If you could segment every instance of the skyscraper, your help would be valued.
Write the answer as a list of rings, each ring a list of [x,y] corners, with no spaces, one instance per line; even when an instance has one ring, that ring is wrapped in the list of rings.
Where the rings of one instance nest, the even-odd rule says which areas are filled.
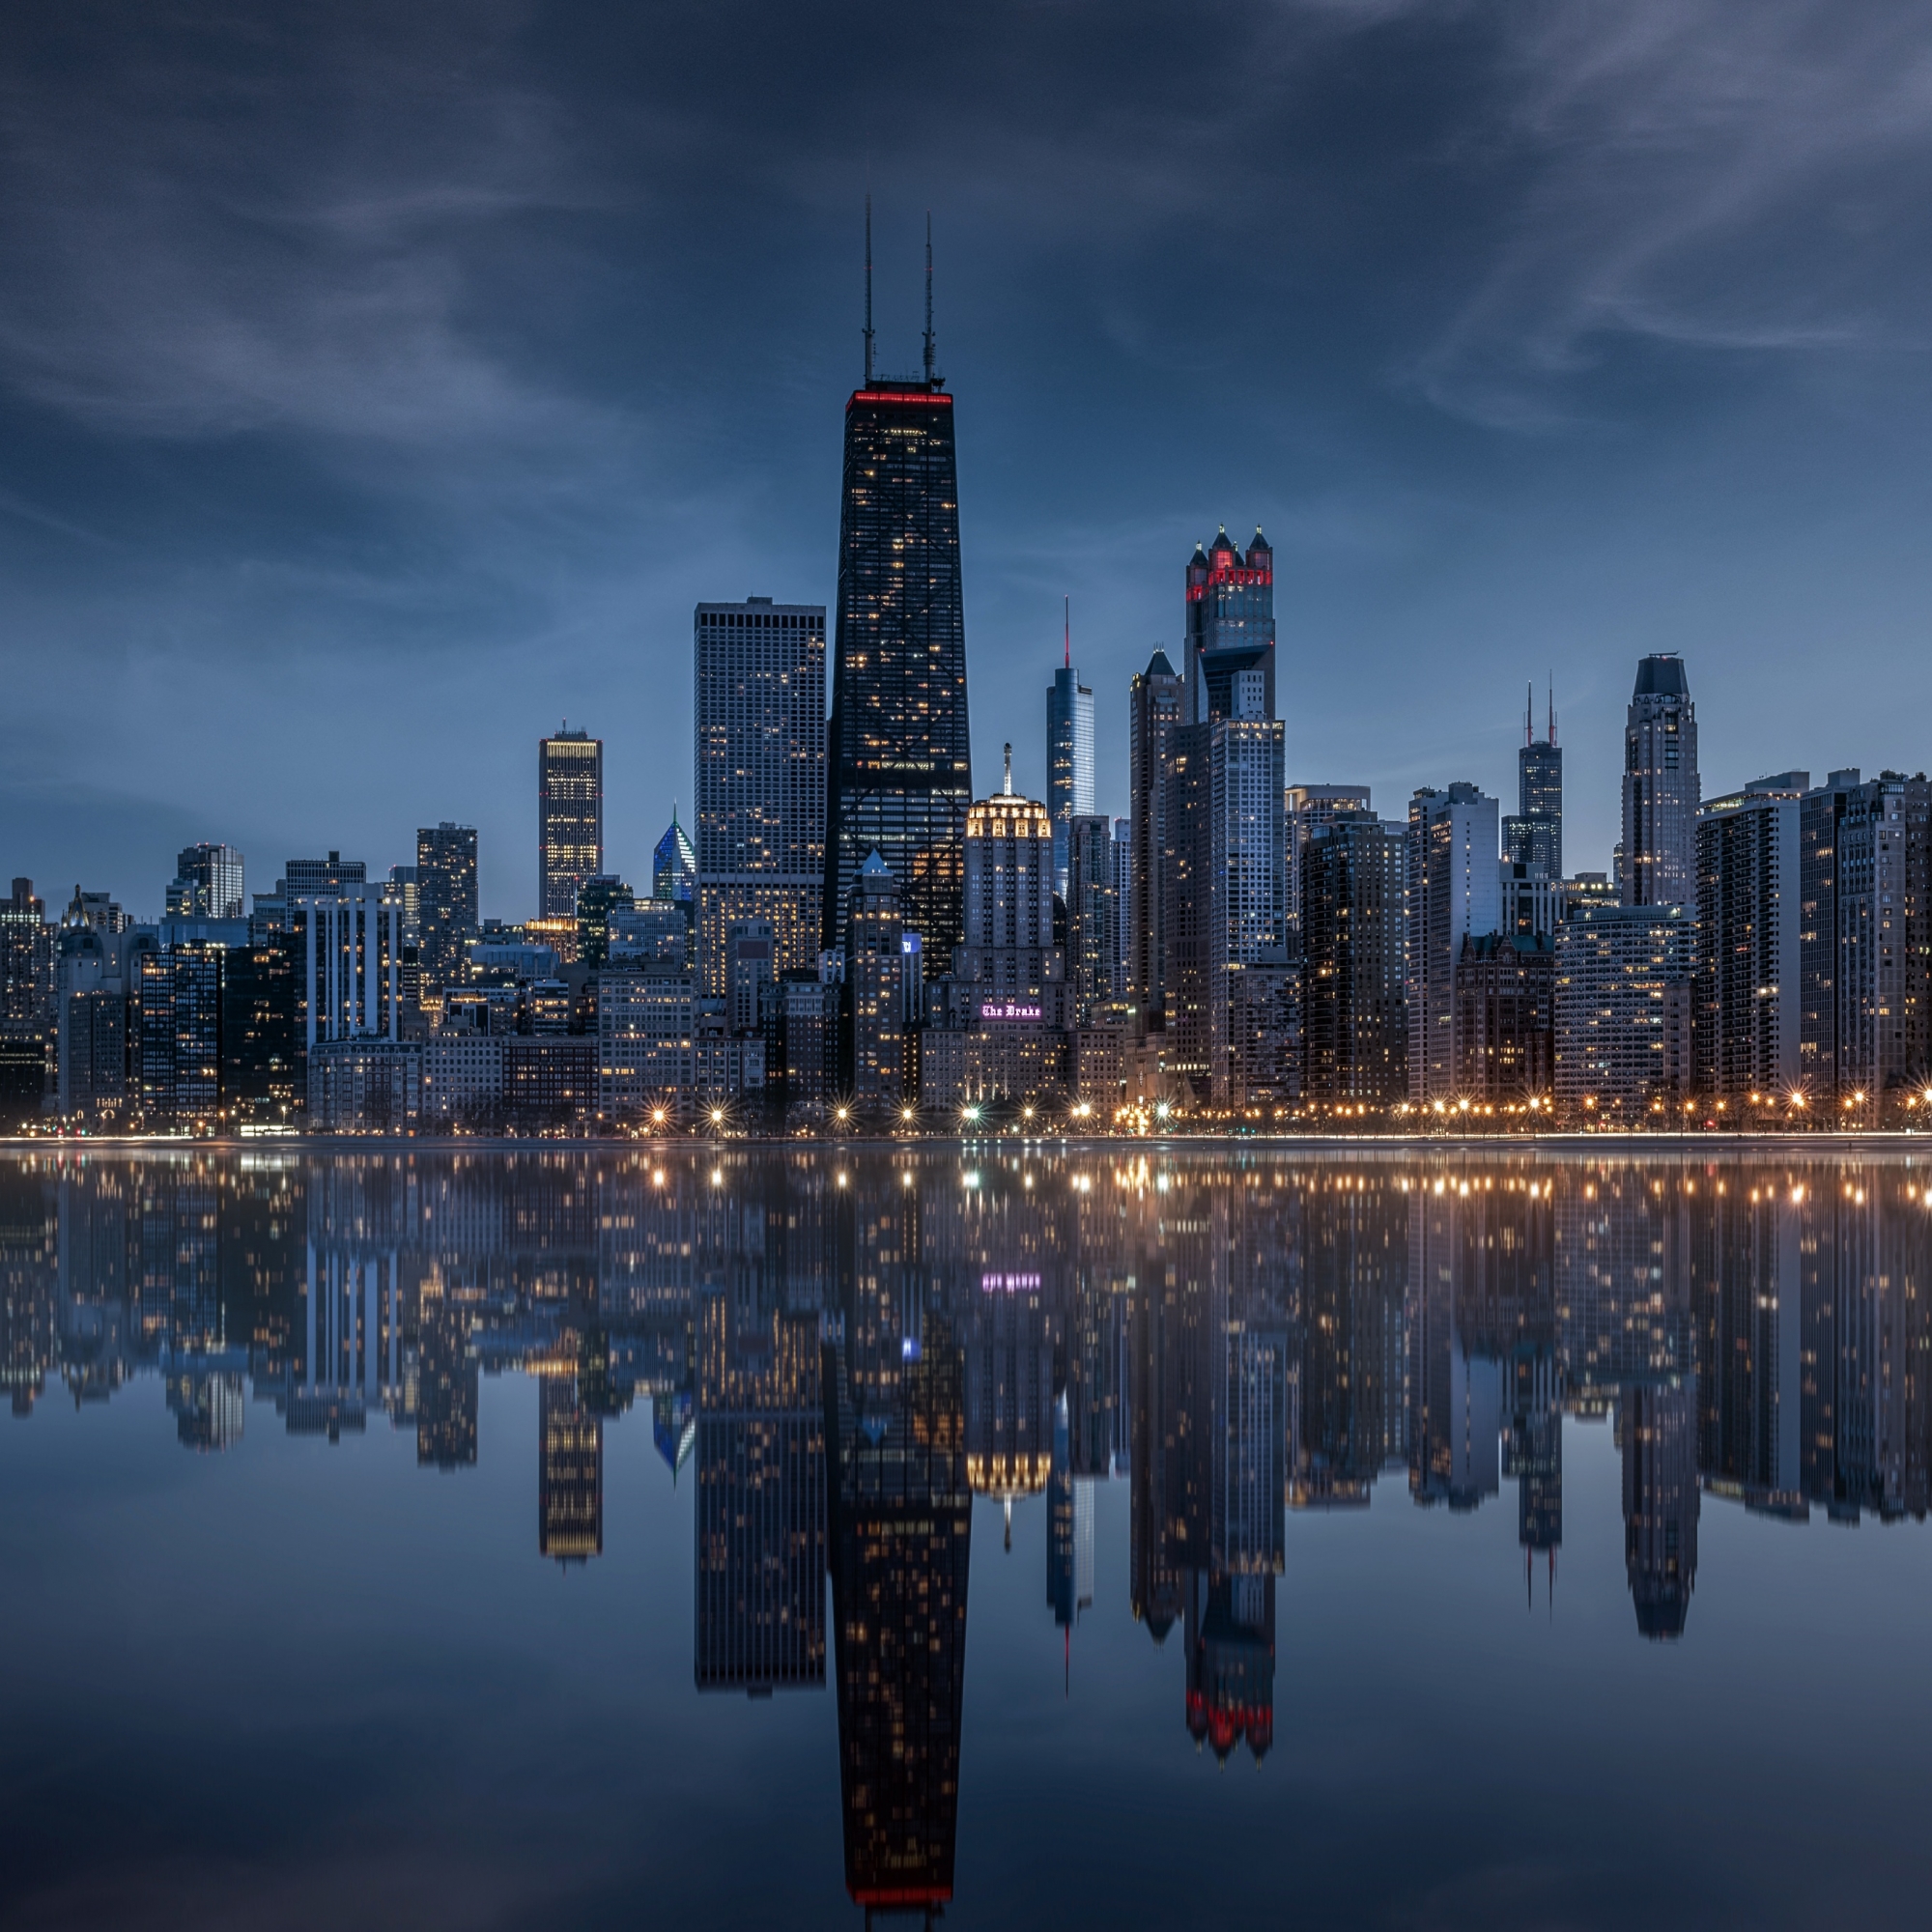
[[[1155,649],[1145,671],[1135,675],[1130,690],[1130,883],[1125,911],[1128,999],[1134,1004],[1141,1031],[1163,1009],[1165,941],[1161,887],[1168,842],[1168,775],[1173,737],[1182,723],[1185,687],[1162,649]]]
[[[778,940],[777,972],[811,969],[818,955],[825,869],[826,762],[825,609],[818,606],[776,605],[768,598],[751,598],[740,604],[699,604],[695,611],[696,825],[699,962],[707,995],[724,993],[724,937],[735,922],[768,921]]]
[[[897,1107],[905,1092],[904,952],[901,891],[876,851],[867,861],[853,884],[844,939],[847,1025],[843,1032],[850,1056],[846,1084],[855,1100]]]
[[[207,919],[237,920],[246,916],[242,854],[224,844],[201,842],[182,850],[178,855],[176,878],[166,896],[169,913]]]
[[[1694,905],[1696,894],[1695,826],[1700,798],[1695,714],[1682,659],[1672,653],[1641,658],[1628,713],[1623,787],[1623,902],[1628,905]]]
[[[846,405],[835,665],[829,752],[822,944],[838,942],[858,868],[875,849],[900,886],[905,925],[921,934],[931,972],[943,971],[960,935],[963,848],[971,772],[952,398],[934,368],[929,244],[923,374],[915,380],[874,376],[868,217],[865,381]]]
[[[1320,1099],[1387,1104],[1402,1099],[1408,1082],[1405,1024],[1404,870],[1405,831],[1365,810],[1341,812],[1309,839],[1301,858],[1304,1092]]]
[[[562,729],[539,742],[539,906],[542,919],[571,919],[576,915],[576,894],[584,879],[602,872],[604,845],[603,796],[603,743],[583,730]]]
[[[1065,639],[1065,660],[1047,693],[1047,807],[1053,829],[1055,891],[1065,898],[1068,879],[1068,824],[1074,816],[1094,812],[1094,714],[1093,691],[1080,683],[1078,671],[1070,665],[1070,622]]]
[[[1492,933],[1498,929],[1500,900],[1497,853],[1497,802],[1473,784],[1458,781],[1443,790],[1417,789],[1410,802],[1407,861],[1408,942],[1406,1030],[1409,1061],[1408,1098],[1417,1107],[1454,1099],[1462,1056],[1456,1031],[1455,975],[1464,937]]]
[[[653,849],[651,896],[656,899],[675,901],[685,908],[688,923],[695,920],[697,872],[696,853],[678,819],[676,804],[674,800],[671,821]]]
[[[440,988],[462,980],[467,955],[467,942],[479,933],[476,829],[442,821],[435,828],[419,829],[417,838],[420,936],[419,948],[425,987]]]
[[[1555,1081],[1559,1105],[1603,1122],[1643,1118],[1654,1102],[1684,1092],[1691,1077],[1690,982],[1693,965],[1694,922],[1683,908],[1581,905],[1558,928],[1556,937]]]
[[[1075,1020],[1085,1026],[1122,998],[1123,955],[1118,865],[1112,820],[1101,814],[1079,814],[1068,824],[1068,880],[1065,895],[1068,930],[1068,977],[1072,986]]]
[[[1275,626],[1272,590],[1272,554],[1259,527],[1245,555],[1236,550],[1222,526],[1212,546],[1206,551],[1198,546],[1186,569],[1186,665],[1188,723],[1204,724],[1213,717],[1235,714],[1231,681],[1243,672],[1258,670],[1264,683],[1257,716],[1275,718]]]
[[[1552,689],[1549,701],[1547,738],[1540,741],[1533,736],[1533,699],[1526,699],[1524,744],[1519,751],[1519,812],[1503,819],[1503,857],[1517,864],[1543,867],[1545,877],[1552,882],[1562,878],[1562,752],[1557,743]]]

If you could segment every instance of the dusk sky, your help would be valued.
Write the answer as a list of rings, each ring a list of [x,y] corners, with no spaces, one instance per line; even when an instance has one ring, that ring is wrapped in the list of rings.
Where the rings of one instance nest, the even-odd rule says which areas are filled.
[[[834,602],[842,406],[859,374],[864,196],[873,192],[881,366],[917,366],[924,216],[934,221],[938,353],[956,403],[976,786],[996,786],[1007,738],[1023,789],[1044,788],[1044,700],[1070,595],[1075,660],[1097,694],[1100,807],[1125,810],[1127,679],[1181,629],[1181,572],[1194,542],[1263,526],[1275,548],[1280,696],[1292,780],[1368,782],[1390,817],[1418,783],[1472,779],[1512,807],[1524,681],[1556,678],[1572,868],[1608,867],[1624,713],[1638,654],[1681,650],[1698,707],[1706,792],[1787,767],[1926,765],[1932,593],[1932,11],[1905,4],[1407,4],[648,7],[18,5],[0,14],[0,857],[62,907],[78,880],[153,918],[183,842],[227,839],[265,891],[292,854],[411,861],[418,823],[477,824],[485,915],[535,912],[535,740],[565,717],[606,740],[608,864],[639,882],[674,800],[691,803],[692,606],[716,597]]]

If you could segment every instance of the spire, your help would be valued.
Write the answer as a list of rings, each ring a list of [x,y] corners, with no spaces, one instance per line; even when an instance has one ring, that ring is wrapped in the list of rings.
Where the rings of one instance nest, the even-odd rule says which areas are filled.
[[[1553,699],[1553,668],[1549,673],[1548,696],[1548,742],[1553,747],[1556,742],[1556,718]]]
[[[1005,768],[1004,795],[1012,796],[1011,772],[1011,745],[1009,741],[1004,747]]]
[[[874,336],[872,318],[871,202],[868,191],[866,198],[865,288],[865,317],[864,333],[865,355],[864,383],[868,389],[873,383]]]
[[[926,384],[930,387],[935,383],[935,346],[932,314],[932,263],[931,215],[928,210],[926,219],[925,281],[925,322],[923,339],[923,366]]]
[[[1065,643],[1064,648],[1064,667],[1070,669],[1070,593],[1064,598]]]
[[[1533,683],[1526,685],[1525,717],[1525,747],[1533,746]]]

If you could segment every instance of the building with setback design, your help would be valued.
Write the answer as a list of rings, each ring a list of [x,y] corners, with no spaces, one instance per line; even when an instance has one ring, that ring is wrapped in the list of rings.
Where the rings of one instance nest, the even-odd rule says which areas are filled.
[[[1418,1108],[1455,1100],[1463,1057],[1457,1030],[1456,972],[1465,938],[1496,932],[1501,922],[1497,847],[1497,802],[1473,784],[1458,781],[1443,790],[1417,789],[1410,802],[1406,868],[1408,900],[1406,1027],[1409,1102]]]
[[[538,903],[543,920],[575,919],[578,890],[585,880],[602,872],[604,848],[603,787],[603,743],[586,732],[560,727],[559,732],[539,741]]]
[[[875,850],[899,885],[904,925],[922,936],[925,958],[944,963],[959,939],[966,810],[972,794],[953,406],[934,366],[929,263],[923,375],[911,381],[874,378],[867,242],[865,382],[846,405],[833,691],[829,747],[822,944],[838,943],[858,870]]]
[[[752,598],[741,604],[700,603],[695,613],[697,922],[699,968],[708,996],[725,994],[725,942],[730,926],[743,920],[768,921],[776,938],[778,973],[812,968],[818,955],[825,872],[826,778],[825,608]]]
[[[1519,865],[1541,868],[1544,879],[1553,882],[1562,879],[1562,752],[1557,743],[1552,691],[1549,701],[1547,737],[1539,742],[1533,735],[1533,698],[1526,698],[1523,747],[1519,749],[1519,811],[1502,819],[1502,857]]]
[[[1627,720],[1623,786],[1622,897],[1627,906],[1696,904],[1696,817],[1700,802],[1696,720],[1684,665],[1674,653],[1640,659]]]

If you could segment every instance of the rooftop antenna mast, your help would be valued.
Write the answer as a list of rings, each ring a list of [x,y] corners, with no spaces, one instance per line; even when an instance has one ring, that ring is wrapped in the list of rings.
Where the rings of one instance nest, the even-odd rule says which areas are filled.
[[[864,328],[865,357],[864,382],[867,389],[872,386],[874,368],[874,336],[872,312],[871,199],[868,191],[866,200],[865,295],[865,324]]]
[[[1553,669],[1549,672],[1548,695],[1548,741],[1554,747],[1557,737],[1556,717],[1553,700]]]
[[[1526,683],[1525,724],[1525,747],[1531,746],[1533,742],[1533,683]]]
[[[1064,597],[1065,642],[1064,647],[1064,666],[1070,669],[1070,593]]]
[[[925,301],[923,346],[923,362],[925,383],[929,388],[935,384],[935,348],[932,314],[932,261],[931,217],[928,210],[926,219],[925,278]]]

